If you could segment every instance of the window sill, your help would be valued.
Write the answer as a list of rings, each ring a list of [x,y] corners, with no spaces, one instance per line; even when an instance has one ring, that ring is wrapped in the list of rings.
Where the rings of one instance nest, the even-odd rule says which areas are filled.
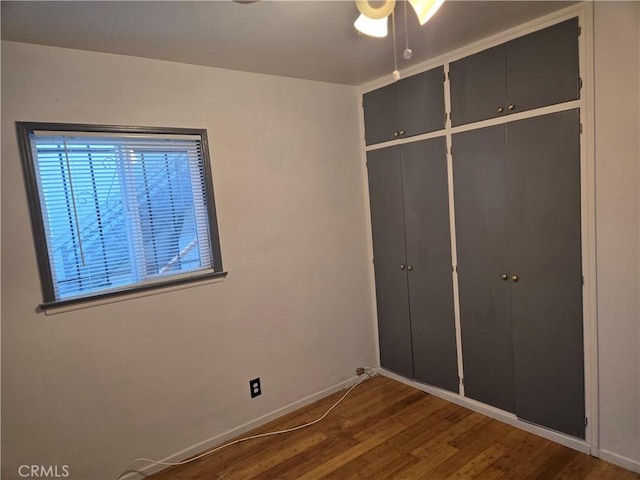
[[[90,308],[112,303],[116,303],[129,300],[183,289],[187,288],[191,288],[213,283],[221,283],[229,273],[225,271],[223,272],[215,272],[195,277],[190,277],[172,280],[160,283],[132,287],[128,289],[113,291],[87,297],[77,298],[43,303],[38,306],[36,310],[38,313],[43,312],[47,315],[52,315],[86,308]]]

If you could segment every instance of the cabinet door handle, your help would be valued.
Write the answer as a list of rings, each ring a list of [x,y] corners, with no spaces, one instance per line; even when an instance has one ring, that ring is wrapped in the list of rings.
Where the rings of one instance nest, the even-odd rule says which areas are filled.
[[[503,281],[504,281],[508,280],[508,276],[507,274],[503,274],[501,277]]]
[[[513,104],[511,104],[508,106],[508,110],[511,111],[515,109],[515,105]]]
[[[394,137],[398,137],[400,133],[397,131],[394,132]]]
[[[516,275],[513,275],[511,278],[514,283],[518,281],[519,279],[520,278]]]
[[[413,266],[409,265],[407,268],[408,271],[412,271],[413,270]]]
[[[399,135],[404,135],[406,133],[405,130],[400,130],[399,133]]]
[[[400,270],[404,270],[406,268],[404,264],[401,264],[400,266]]]
[[[502,113],[504,112],[504,108],[502,107],[498,107],[497,110],[498,113]]]

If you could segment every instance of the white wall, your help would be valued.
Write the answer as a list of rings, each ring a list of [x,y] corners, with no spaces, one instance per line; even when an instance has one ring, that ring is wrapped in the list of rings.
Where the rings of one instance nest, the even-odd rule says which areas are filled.
[[[600,443],[602,457],[640,472],[640,207],[640,33],[640,2],[594,2],[595,75],[595,95],[596,195],[598,298]]]
[[[353,377],[355,368],[376,361],[365,204],[363,192],[364,172],[359,136],[358,99],[356,88],[135,58],[2,42],[2,479],[17,478],[20,464],[69,465],[72,479],[111,479],[137,455],[160,459]],[[14,126],[16,120],[208,128],[224,265],[229,274],[225,281],[49,316],[34,311],[41,299],[33,245]],[[258,375],[263,379],[263,395],[251,401],[247,382]]]

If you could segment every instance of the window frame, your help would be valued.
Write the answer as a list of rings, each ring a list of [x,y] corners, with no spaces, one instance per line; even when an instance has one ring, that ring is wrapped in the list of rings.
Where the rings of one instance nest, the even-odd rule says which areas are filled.
[[[215,200],[207,133],[206,129],[162,127],[150,127],[38,122],[16,122],[16,129],[26,191],[43,301],[38,307],[43,310],[54,307],[84,303],[159,289],[226,277],[227,272],[223,269]],[[149,283],[135,283],[104,292],[90,293],[84,296],[65,299],[56,299],[47,242],[43,213],[38,186],[38,176],[33,156],[30,135],[35,131],[70,132],[103,134],[187,135],[199,135],[202,151],[202,160],[210,244],[213,263],[212,269],[185,276],[179,276]]]

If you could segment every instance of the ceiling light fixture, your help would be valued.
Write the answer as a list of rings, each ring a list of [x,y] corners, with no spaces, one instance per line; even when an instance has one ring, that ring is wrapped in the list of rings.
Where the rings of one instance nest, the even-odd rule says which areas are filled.
[[[359,31],[367,35],[379,38],[385,38],[388,34],[388,21],[387,17],[380,19],[373,19],[362,14],[361,14],[354,23],[355,28]]]
[[[354,23],[354,27],[360,32],[366,35],[377,37],[385,37],[388,31],[387,26],[389,17],[395,9],[396,0],[384,0],[380,1],[372,0],[356,0],[356,6],[361,14]],[[404,2],[408,1],[413,8],[418,18],[420,25],[424,25],[435,13],[445,0],[400,0]]]
[[[436,12],[444,2],[444,0],[409,0],[409,2],[412,6],[417,14],[420,25],[424,25]]]
[[[360,13],[353,26],[360,32],[366,35],[381,38],[386,37],[388,33],[388,18],[392,17],[393,52],[394,64],[393,79],[397,81],[401,76],[397,64],[397,53],[395,11],[396,0],[373,0],[373,5],[371,0],[354,0]],[[404,12],[404,22],[405,48],[403,54],[404,59],[408,60],[412,58],[412,51],[409,45],[407,22],[408,24],[407,1],[410,3],[418,18],[420,25],[424,25],[435,13],[446,0],[399,0],[403,2]]]

